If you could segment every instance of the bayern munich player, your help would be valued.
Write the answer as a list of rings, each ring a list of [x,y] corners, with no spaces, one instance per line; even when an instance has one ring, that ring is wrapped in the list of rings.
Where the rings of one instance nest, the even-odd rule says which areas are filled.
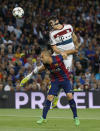
[[[51,28],[50,35],[50,43],[52,48],[54,52],[53,55],[55,55],[59,54],[63,55],[67,56],[66,55],[65,51],[69,52],[70,49],[77,49],[77,51],[79,46],[78,42],[77,37],[73,31],[73,27],[71,25],[67,24],[60,24],[60,23],[56,16],[52,16],[48,19],[48,23]],[[71,55],[68,55],[66,59],[65,58],[64,63],[66,67],[66,69],[68,69],[70,73],[72,71],[73,55],[74,54],[69,54]],[[51,107],[56,107],[58,99],[58,97],[55,97],[53,102],[52,104],[53,106]]]
[[[52,27],[52,31],[50,33],[50,43],[52,48],[54,52],[53,56],[54,55],[60,54],[63,55],[67,56],[66,55],[65,51],[68,50],[66,51],[73,49],[78,49],[79,45],[78,42],[77,37],[73,31],[73,27],[71,25],[67,24],[60,24],[59,21],[56,16],[51,16],[48,21],[49,25]],[[64,60],[65,65],[68,70],[71,71],[72,69],[73,55],[71,54],[69,55],[68,55],[66,60]]]
[[[37,121],[38,124],[42,124],[42,123],[46,122],[46,117],[48,112],[50,108],[51,103],[53,100],[55,95],[56,97],[58,93],[61,88],[63,88],[63,89],[66,94],[67,98],[69,102],[70,107],[73,113],[73,117],[75,121],[75,125],[79,126],[80,122],[77,115],[76,103],[75,102],[72,95],[72,87],[70,81],[69,73],[65,66],[64,62],[62,61],[68,56],[63,55],[65,54],[61,55],[51,56],[52,55],[48,52],[50,51],[43,51],[41,54],[41,59],[43,63],[43,66],[39,67],[34,69],[34,73],[37,73],[42,71],[46,69],[48,69],[50,71],[51,87],[48,93],[47,98],[45,102],[45,105],[44,105],[42,117]],[[74,50],[69,50],[70,53],[69,53],[65,51],[65,53],[66,55],[70,55],[72,53],[76,53],[77,51],[73,49]]]

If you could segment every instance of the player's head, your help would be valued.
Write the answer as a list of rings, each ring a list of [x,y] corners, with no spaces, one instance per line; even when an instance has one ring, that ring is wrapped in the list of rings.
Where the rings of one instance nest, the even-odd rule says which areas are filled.
[[[41,59],[43,63],[50,63],[48,61],[51,56],[51,53],[47,50],[43,50],[41,53]]]
[[[50,17],[49,16],[48,22],[49,26],[53,28],[53,29],[57,29],[58,24],[59,26],[59,21],[56,15],[55,17],[54,15]]]

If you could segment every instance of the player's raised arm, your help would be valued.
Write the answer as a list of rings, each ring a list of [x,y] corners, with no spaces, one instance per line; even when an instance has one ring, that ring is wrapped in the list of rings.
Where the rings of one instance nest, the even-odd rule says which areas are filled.
[[[39,71],[39,73],[43,71],[44,69],[45,71],[45,66],[43,65],[39,66],[37,66],[34,70],[34,74],[37,74]]]
[[[73,49],[71,50],[63,51],[68,55],[78,53],[78,50],[77,49]]]
[[[78,49],[79,47],[79,43],[76,35],[73,31],[72,36],[72,38],[75,45],[75,48]]]
[[[39,66],[37,66],[34,70],[21,80],[20,85],[20,87],[24,86],[24,84],[28,82],[34,74],[38,74],[36,73],[41,72],[44,70],[45,70],[45,66],[43,65]]]
[[[63,57],[63,59],[67,59],[67,56],[71,54],[74,54],[78,52],[79,51],[75,49],[71,49],[73,50],[68,50],[63,52],[67,55],[66,56],[62,54],[61,54]]]

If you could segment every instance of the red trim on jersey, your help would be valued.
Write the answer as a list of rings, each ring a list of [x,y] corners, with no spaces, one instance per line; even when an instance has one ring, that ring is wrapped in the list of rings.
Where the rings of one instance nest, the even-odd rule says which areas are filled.
[[[58,76],[59,81],[62,81],[64,80],[63,77],[60,74],[59,72],[55,72],[56,75]],[[54,69],[55,70],[56,69],[56,66],[53,64],[50,65],[51,69]],[[54,79],[56,80],[56,78],[54,78],[54,76],[52,75],[53,78],[54,78],[52,81],[54,81]]]
[[[54,38],[56,38],[63,35],[68,33],[71,32],[71,28],[67,29],[66,29],[54,35]]]
[[[52,29],[54,30],[52,30],[48,33],[51,34],[52,32],[57,30],[56,28],[56,30]],[[64,28],[64,24],[63,27],[61,29],[57,29],[59,30],[62,30]]]
[[[56,59],[59,64],[59,65],[63,71],[64,71],[68,79],[70,80],[70,74],[68,70],[68,68],[67,70],[63,62],[59,62],[61,61],[59,57],[57,56],[56,55]]]

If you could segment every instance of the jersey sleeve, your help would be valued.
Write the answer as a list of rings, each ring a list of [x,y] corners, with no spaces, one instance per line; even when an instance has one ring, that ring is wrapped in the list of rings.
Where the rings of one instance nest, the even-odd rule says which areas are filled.
[[[50,36],[50,45],[56,45],[56,42],[52,34],[50,32],[49,38]]]

